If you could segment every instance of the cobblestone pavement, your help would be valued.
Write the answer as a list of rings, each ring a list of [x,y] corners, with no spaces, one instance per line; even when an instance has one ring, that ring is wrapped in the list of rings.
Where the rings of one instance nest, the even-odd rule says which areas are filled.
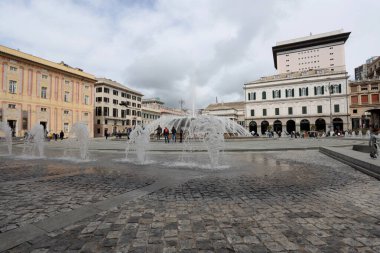
[[[46,160],[28,161],[7,160],[3,159],[0,169],[0,199],[0,233],[1,233],[54,216],[58,214],[70,211],[82,206],[97,202],[150,184],[154,182],[154,178],[138,175],[130,171],[121,173],[119,170],[106,170],[98,168],[72,164]]]
[[[236,165],[229,169],[210,172],[198,171],[201,176],[176,187],[162,189],[141,198],[96,215],[49,234],[39,237],[13,248],[8,252],[185,252],[380,252],[380,185],[378,181],[328,157],[315,151],[279,152],[232,154],[226,154]]]

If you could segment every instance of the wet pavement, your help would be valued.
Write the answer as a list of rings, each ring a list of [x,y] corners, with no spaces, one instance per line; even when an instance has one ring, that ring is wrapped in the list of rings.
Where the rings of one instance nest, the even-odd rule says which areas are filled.
[[[123,152],[91,152],[92,161],[81,163],[50,159],[21,160],[16,158],[0,157],[0,222],[2,229],[0,239],[27,226],[35,225],[39,232],[9,248],[4,252],[306,252],[380,252],[380,182],[315,150],[289,151],[243,152],[225,152],[220,166],[215,169],[209,169],[207,155],[202,152],[182,156],[179,152],[157,152],[149,154],[147,163],[142,165],[122,160]],[[76,210],[119,197],[128,193],[132,195],[117,203],[52,230],[39,225],[40,221],[53,220],[63,213],[75,216]]]

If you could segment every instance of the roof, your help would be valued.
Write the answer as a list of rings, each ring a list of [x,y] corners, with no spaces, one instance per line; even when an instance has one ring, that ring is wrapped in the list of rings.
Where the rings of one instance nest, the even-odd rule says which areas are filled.
[[[21,59],[48,67],[60,70],[70,74],[72,74],[96,81],[96,77],[91,74],[82,71],[81,69],[77,68],[73,68],[62,62],[63,63],[57,63],[38,57],[23,52],[18,50],[13,49],[0,45],[0,54],[3,54],[10,57],[15,57]]]
[[[235,102],[219,103],[211,104],[207,106],[204,110],[210,111],[219,110],[235,109],[237,109],[235,110],[244,109],[245,103],[242,101],[238,101],[240,102]]]
[[[104,78],[96,78],[97,80],[97,84],[96,82],[95,86],[105,84],[111,86],[115,87],[113,88],[118,88],[125,91],[133,93],[137,95],[143,96],[143,94],[139,92],[129,88],[125,86],[124,85],[110,79]]]
[[[275,68],[277,69],[277,53],[281,52],[314,46],[327,44],[335,42],[341,42],[345,43],[349,36],[351,32],[343,32],[343,30],[339,30],[335,31],[307,36],[275,43],[277,45],[272,48],[274,63]]]
[[[144,99],[143,98],[142,103],[153,103],[162,104],[163,106],[164,102],[163,102],[158,98],[146,98],[148,99]]]

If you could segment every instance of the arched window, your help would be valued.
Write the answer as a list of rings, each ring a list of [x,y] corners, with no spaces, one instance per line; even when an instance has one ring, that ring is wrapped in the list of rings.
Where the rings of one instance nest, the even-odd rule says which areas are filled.
[[[262,93],[262,99],[265,100],[266,98],[266,92],[264,90]]]

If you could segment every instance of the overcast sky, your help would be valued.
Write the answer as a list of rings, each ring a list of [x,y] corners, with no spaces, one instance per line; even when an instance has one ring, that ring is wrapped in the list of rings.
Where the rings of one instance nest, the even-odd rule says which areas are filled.
[[[42,0],[38,1],[0,0],[0,44],[56,62],[64,61],[71,66],[80,68],[98,77],[105,77],[119,82],[144,94],[145,98],[158,97],[169,106],[179,107],[179,100],[184,99],[186,108],[191,108],[191,96],[195,93],[197,109],[215,102],[215,98],[224,102],[243,100],[243,84],[263,76],[275,74],[271,48],[278,41],[340,29],[352,32],[346,44],[346,63],[349,74],[353,76],[353,70],[371,56],[380,55],[380,34],[378,30],[380,1],[370,0],[294,0],[290,1],[228,0],[98,0]]]

